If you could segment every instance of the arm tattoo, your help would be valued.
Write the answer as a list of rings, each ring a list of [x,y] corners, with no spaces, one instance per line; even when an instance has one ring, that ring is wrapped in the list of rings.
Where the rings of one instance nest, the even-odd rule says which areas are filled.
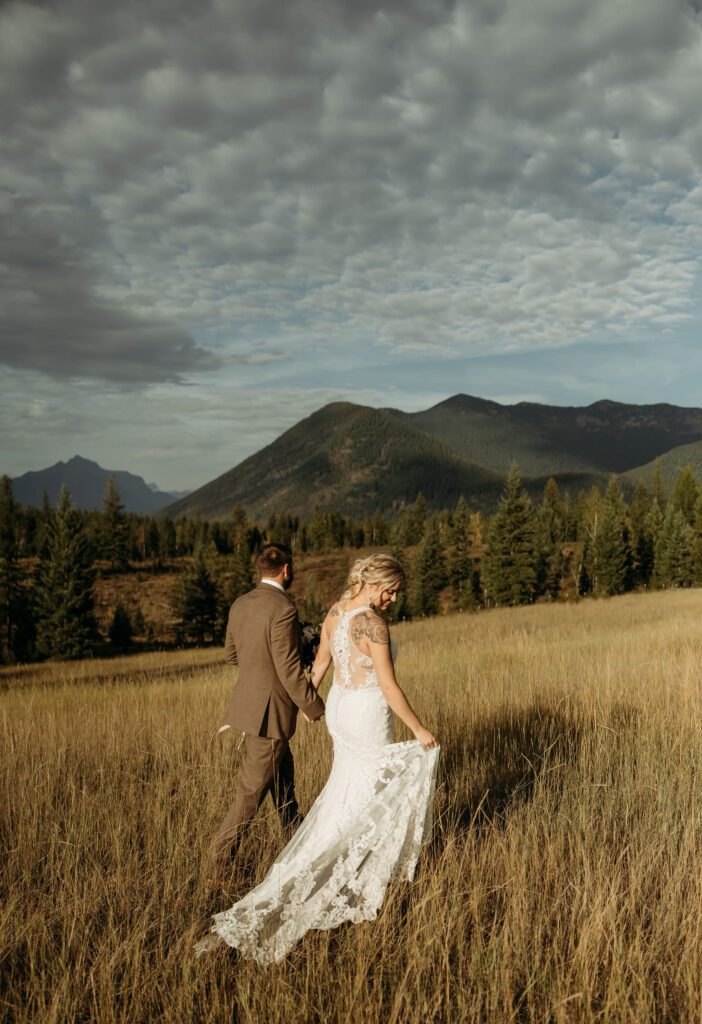
[[[387,624],[376,615],[368,612],[362,612],[352,618],[351,627],[351,635],[353,640],[357,647],[360,647],[360,641],[365,635],[371,642],[381,644],[389,644],[389,630]]]

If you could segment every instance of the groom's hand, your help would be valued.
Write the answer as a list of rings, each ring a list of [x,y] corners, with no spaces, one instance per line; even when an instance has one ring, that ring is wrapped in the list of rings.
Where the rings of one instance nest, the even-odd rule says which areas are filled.
[[[320,720],[324,713],[324,712],[314,720],[309,718],[307,714],[304,712],[302,712],[303,716],[308,724],[312,724],[315,722]]]

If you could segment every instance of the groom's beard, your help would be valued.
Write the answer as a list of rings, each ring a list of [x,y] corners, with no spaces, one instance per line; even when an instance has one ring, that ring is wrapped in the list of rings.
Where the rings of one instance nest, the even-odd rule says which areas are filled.
[[[294,573],[292,567],[290,567],[289,577],[283,579],[283,586],[284,590],[288,590],[292,584],[294,579]]]

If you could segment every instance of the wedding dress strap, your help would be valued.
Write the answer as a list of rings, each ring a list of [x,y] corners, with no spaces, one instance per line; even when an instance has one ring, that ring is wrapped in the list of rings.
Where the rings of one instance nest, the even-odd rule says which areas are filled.
[[[349,612],[344,613],[350,618],[356,614],[363,611],[371,611],[371,606],[367,605],[365,606],[361,606]]]

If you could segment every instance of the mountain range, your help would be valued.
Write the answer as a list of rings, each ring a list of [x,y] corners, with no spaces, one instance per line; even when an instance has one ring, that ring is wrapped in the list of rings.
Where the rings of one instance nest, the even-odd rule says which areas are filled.
[[[553,474],[559,472],[599,472],[623,474],[679,446],[702,440],[702,409],[678,407],[666,404],[632,405],[603,400],[585,407],[561,407],[522,402],[511,406],[459,394],[426,411],[410,414],[392,411],[414,426],[442,440],[465,457],[500,472],[505,472],[514,459],[523,475]]]
[[[74,505],[81,509],[91,509],[100,507],[109,475],[112,471],[103,468],[95,462],[77,455],[65,462],[60,462],[41,471],[31,471],[13,479],[14,498],[21,503],[37,507],[41,505],[42,496],[45,489],[52,505],[56,504],[61,487],[65,484],[70,492]],[[151,514],[176,499],[183,497],[187,492],[175,493],[164,492],[145,482],[143,478],[125,471],[114,471],[115,478],[124,506],[128,511],[145,514]]]
[[[226,518],[235,504],[241,504],[251,516],[264,517],[284,511],[309,517],[317,506],[321,512],[339,510],[358,519],[378,508],[390,516],[407,507],[421,490],[430,508],[452,507],[462,494],[471,506],[491,511],[498,502],[510,464],[517,463],[525,489],[539,499],[547,479],[553,475],[562,491],[574,496],[594,485],[604,488],[613,473],[628,496],[639,480],[650,484],[658,458],[665,485],[670,486],[680,469],[688,465],[702,478],[702,409],[661,404],[635,405],[604,400],[585,407],[560,407],[534,403],[502,404],[459,393],[429,409],[413,413],[391,408],[378,409],[346,402],[330,403],[293,426],[270,444],[199,489],[178,495],[161,492],[129,472],[116,472],[116,482],[127,509],[148,514],[161,510],[174,517],[199,513],[206,519]],[[109,472],[95,463],[77,456],[43,471],[27,473],[13,481],[16,499],[25,504],[39,505],[44,488],[54,504],[62,483],[66,484],[80,508],[99,508]]]
[[[612,474],[619,474],[622,489],[629,494],[639,479],[651,479],[654,459],[660,456],[665,476],[672,478],[681,466],[696,461],[702,466],[702,409],[661,404],[642,406],[602,400],[586,407],[560,407],[529,403],[507,405],[459,394],[425,411],[410,414],[396,409],[376,409],[344,402],[328,405],[299,422],[269,445],[225,473],[167,508],[170,516],[193,515],[197,509],[206,518],[225,517],[238,502],[251,514],[265,516],[282,511],[310,516],[315,506],[359,517],[378,508],[393,515],[412,502],[420,489],[431,508],[452,507],[462,493],[471,506],[494,509],[511,462],[516,463],[528,493],[539,498],[548,477],[553,476],[563,491],[573,495],[594,485],[604,487]]]

